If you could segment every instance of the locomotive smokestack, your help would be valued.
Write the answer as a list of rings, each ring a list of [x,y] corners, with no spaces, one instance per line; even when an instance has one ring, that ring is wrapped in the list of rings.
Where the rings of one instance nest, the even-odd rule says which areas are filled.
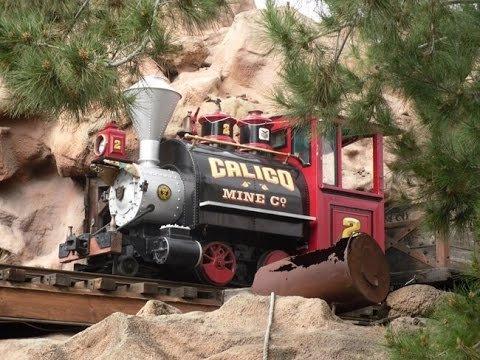
[[[164,133],[177,104],[181,97],[179,93],[172,89],[166,80],[160,77],[154,76],[147,76],[125,91],[126,96],[133,96],[133,102],[129,108],[129,112],[133,122],[134,127],[140,140],[140,146],[139,163],[154,165],[159,163],[160,140]]]

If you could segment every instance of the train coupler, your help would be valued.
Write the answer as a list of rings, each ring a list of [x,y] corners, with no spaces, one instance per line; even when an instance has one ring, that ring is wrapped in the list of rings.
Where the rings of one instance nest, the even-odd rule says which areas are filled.
[[[107,231],[93,235],[86,233],[79,235],[70,234],[67,238],[65,242],[59,245],[59,258],[61,263],[66,263],[88,257],[91,257],[99,255],[112,254],[120,254],[122,250],[122,233],[115,231]]]

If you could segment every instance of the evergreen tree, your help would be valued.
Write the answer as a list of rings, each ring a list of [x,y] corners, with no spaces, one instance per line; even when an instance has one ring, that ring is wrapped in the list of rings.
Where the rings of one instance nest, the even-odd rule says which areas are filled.
[[[1,0],[0,5],[0,75],[11,95],[9,106],[12,115],[45,113],[54,114],[65,111],[77,114],[88,110],[93,106],[99,106],[107,110],[118,110],[125,102],[121,94],[121,74],[138,72],[139,59],[143,56],[149,56],[161,63],[165,56],[174,54],[179,48],[173,44],[175,28],[180,26],[191,30],[204,27],[223,16],[229,16],[228,0],[31,0]]]
[[[397,155],[397,160],[390,166],[395,175],[416,188],[415,197],[424,207],[427,223],[433,230],[446,234],[453,228],[470,230],[480,235],[480,0],[318,0],[320,22],[309,21],[290,8],[278,8],[272,0],[268,2],[263,17],[267,36],[284,59],[281,71],[281,83],[274,90],[273,98],[283,112],[301,121],[314,116],[322,119],[323,123],[332,125],[339,117],[343,117],[349,134],[361,133],[373,126],[387,132],[398,129],[384,94],[389,91],[395,91],[408,100],[415,112],[417,123],[411,128],[402,130],[400,135],[392,139],[391,151]],[[432,316],[437,319],[423,333],[390,338],[393,358],[416,359],[468,359],[477,357],[480,346],[480,272],[477,267],[466,291],[456,295]],[[350,57],[355,59],[355,66],[348,65]],[[334,41],[325,41],[330,36]]]

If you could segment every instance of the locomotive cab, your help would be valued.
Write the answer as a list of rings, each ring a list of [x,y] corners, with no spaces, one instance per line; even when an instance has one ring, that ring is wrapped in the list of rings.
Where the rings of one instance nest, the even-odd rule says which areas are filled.
[[[317,219],[309,224],[310,234],[308,241],[308,251],[329,248],[351,230],[368,234],[374,238],[382,250],[385,250],[384,237],[383,161],[383,135],[373,131],[367,134],[351,136],[345,133],[339,123],[333,129],[323,136],[318,135],[319,122],[313,119],[308,126],[294,127],[289,122],[278,119],[272,133],[272,145],[276,150],[290,153],[295,156],[288,159],[289,163],[300,169],[305,177],[309,193],[309,214]]]

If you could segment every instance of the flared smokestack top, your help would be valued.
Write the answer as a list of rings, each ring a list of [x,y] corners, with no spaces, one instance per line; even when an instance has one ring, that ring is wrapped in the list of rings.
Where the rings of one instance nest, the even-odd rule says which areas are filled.
[[[129,108],[129,112],[135,129],[140,141],[140,150],[139,163],[146,163],[157,164],[159,160],[160,142],[177,104],[182,96],[172,88],[165,79],[155,76],[147,76],[126,90],[125,94],[130,97],[133,97],[133,101]]]

